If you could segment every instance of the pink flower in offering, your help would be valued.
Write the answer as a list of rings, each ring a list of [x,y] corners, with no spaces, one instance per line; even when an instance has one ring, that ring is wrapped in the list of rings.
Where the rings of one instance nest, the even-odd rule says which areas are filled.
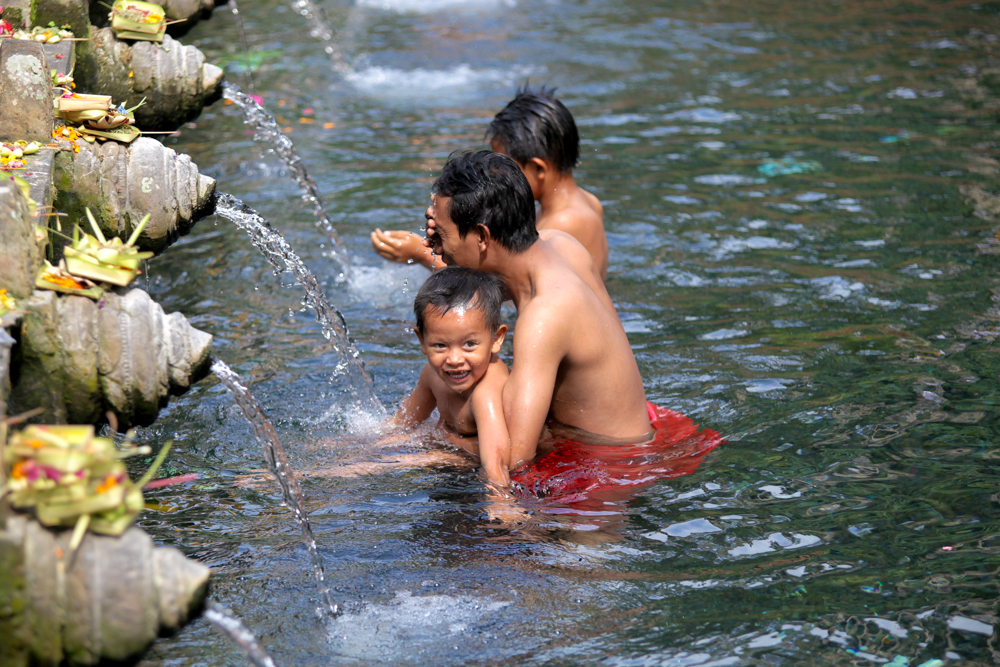
[[[251,95],[250,97],[258,104],[262,105],[263,103],[263,99],[261,96],[257,95]]]

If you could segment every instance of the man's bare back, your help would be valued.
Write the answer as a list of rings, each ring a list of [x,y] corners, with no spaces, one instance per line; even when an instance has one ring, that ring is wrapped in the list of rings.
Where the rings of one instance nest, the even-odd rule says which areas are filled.
[[[651,431],[641,377],[626,335],[598,271],[587,249],[570,235],[553,229],[538,233],[531,215],[530,181],[511,158],[483,151],[451,158],[435,185],[437,193],[427,213],[428,231],[436,252],[447,263],[491,273],[503,279],[519,313],[514,339],[513,367],[503,392],[504,413],[510,438],[512,467],[534,457],[545,422],[550,419],[604,437],[642,441]],[[458,220],[451,219],[452,191],[463,197]]]
[[[504,390],[504,409],[512,444],[511,460],[515,462],[533,458],[537,441],[548,419],[597,435],[640,441],[648,437],[651,430],[641,377],[627,338],[607,293],[585,248],[566,233],[551,232],[533,245],[525,258],[529,268],[522,289],[513,290],[518,317],[514,340],[514,366]],[[586,267],[581,274],[573,267]]]

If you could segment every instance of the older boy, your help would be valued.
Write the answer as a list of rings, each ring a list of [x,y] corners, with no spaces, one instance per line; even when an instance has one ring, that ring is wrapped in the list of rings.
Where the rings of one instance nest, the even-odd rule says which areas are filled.
[[[510,158],[487,150],[451,156],[434,185],[432,203],[427,212],[429,242],[449,266],[462,266],[498,275],[503,281],[519,313],[513,347],[514,365],[503,391],[504,414],[511,443],[511,469],[535,456],[539,438],[548,419],[554,427],[570,427],[572,438],[611,442],[643,442],[652,436],[642,380],[624,330],[589,252],[569,234],[552,230],[541,236],[535,227],[531,185],[517,164]]]
[[[529,182],[533,198],[540,206],[535,223],[536,229],[562,231],[574,237],[588,250],[603,279],[607,276],[608,258],[608,245],[603,222],[603,209],[597,198],[577,185],[572,172],[579,159],[579,136],[572,114],[554,95],[555,89],[540,88],[535,92],[526,87],[517,91],[516,96],[493,120],[486,132],[486,137],[494,151],[510,156],[517,162]],[[382,231],[377,229],[371,236],[373,247],[382,257],[399,262],[415,261],[433,269],[444,266],[442,259],[433,257],[419,235],[401,231]]]

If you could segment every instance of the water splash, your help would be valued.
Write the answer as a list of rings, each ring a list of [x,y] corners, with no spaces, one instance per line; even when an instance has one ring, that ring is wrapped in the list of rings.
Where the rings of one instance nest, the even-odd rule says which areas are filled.
[[[325,578],[325,570],[306,514],[304,497],[274,427],[238,374],[222,361],[214,358],[210,369],[227,387],[246,418],[250,422],[257,440],[262,447],[268,468],[280,484],[285,503],[291,509],[303,535],[304,542],[312,562],[322,604],[331,615],[337,616],[339,606],[334,602]]]
[[[342,74],[352,72],[351,67],[346,63],[335,39],[336,34],[323,10],[311,0],[295,0],[292,4],[293,8],[311,24],[310,35],[324,43],[324,51],[333,59],[333,69]]]
[[[227,608],[212,600],[206,602],[204,617],[225,635],[230,642],[240,650],[254,667],[276,667],[272,659],[259,643],[257,639],[249,629]]]
[[[331,342],[341,359],[334,372],[334,377],[346,372],[350,383],[350,393],[357,402],[356,407],[363,412],[381,417],[385,415],[385,411],[374,390],[372,376],[350,338],[346,323],[341,313],[330,305],[317,279],[278,231],[273,228],[262,216],[238,199],[228,194],[220,193],[216,195],[216,213],[233,222],[250,236],[251,242],[278,271],[291,273],[304,290],[307,305],[312,308],[325,338]]]
[[[346,278],[350,269],[343,244],[336,230],[327,215],[318,187],[295,150],[293,143],[281,130],[273,116],[260,104],[231,83],[222,82],[223,98],[231,101],[240,108],[244,116],[244,122],[254,128],[254,139],[269,144],[285,164],[292,177],[302,192],[302,199],[310,206],[316,219],[316,224],[328,238],[332,246],[331,255],[339,264]]]

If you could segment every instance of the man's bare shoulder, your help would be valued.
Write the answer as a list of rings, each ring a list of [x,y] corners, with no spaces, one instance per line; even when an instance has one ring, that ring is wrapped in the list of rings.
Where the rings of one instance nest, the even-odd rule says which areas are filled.
[[[586,203],[587,206],[603,221],[603,207],[598,198],[588,191],[582,188],[579,188],[579,193]]]
[[[543,212],[537,223],[540,230],[547,229],[564,231],[579,238],[584,238],[595,229],[603,229],[603,212],[599,203],[593,196],[581,191],[580,196],[573,199],[573,205],[565,207],[550,213]],[[584,196],[585,195],[596,203],[596,210]]]

